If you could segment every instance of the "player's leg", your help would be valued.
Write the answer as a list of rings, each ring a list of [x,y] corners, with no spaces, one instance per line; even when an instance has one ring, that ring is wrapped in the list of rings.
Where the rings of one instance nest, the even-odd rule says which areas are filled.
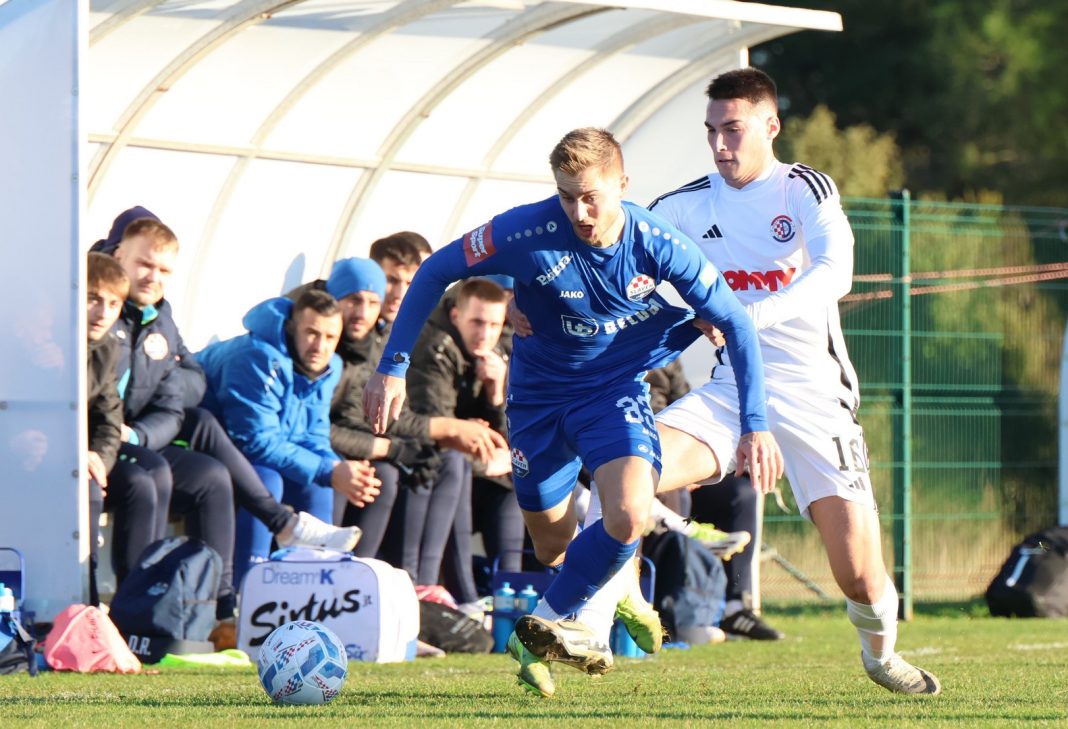
[[[739,410],[736,387],[732,383],[724,381],[711,381],[689,393],[656,414],[656,426],[659,436],[663,467],[657,491],[663,493],[699,483],[716,484],[735,468],[736,449],[740,436]]]
[[[909,664],[894,652],[897,633],[897,594],[883,562],[878,514],[868,474],[867,450],[861,429],[850,413],[833,401],[822,403],[772,396],[769,400],[769,418],[785,459],[787,472],[800,512],[814,522],[824,543],[833,575],[847,601],[847,613],[860,637],[862,660],[870,679],[894,692],[938,694],[941,686],[933,675]]]

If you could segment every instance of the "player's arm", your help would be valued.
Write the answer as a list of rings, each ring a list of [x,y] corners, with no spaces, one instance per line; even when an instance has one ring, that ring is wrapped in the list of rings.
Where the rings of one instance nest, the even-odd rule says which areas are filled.
[[[779,291],[746,308],[758,330],[811,313],[816,313],[835,303],[849,292],[852,283],[854,238],[837,191],[829,177],[813,171],[826,185],[815,192],[801,179],[789,179],[788,198],[799,222],[810,264],[808,268]]]
[[[375,433],[384,434],[389,424],[399,417],[405,398],[404,378],[409,365],[412,348],[427,318],[440,299],[448,285],[462,278],[497,273],[508,273],[500,267],[500,255],[495,255],[491,224],[486,224],[437,251],[420,266],[402,303],[376,372],[370,379],[365,387],[363,399],[365,414]]]

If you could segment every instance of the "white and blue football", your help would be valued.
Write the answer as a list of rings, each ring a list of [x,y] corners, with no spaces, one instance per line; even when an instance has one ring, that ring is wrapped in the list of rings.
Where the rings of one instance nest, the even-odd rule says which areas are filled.
[[[258,671],[261,684],[273,701],[280,704],[303,705],[325,704],[335,698],[341,690],[347,675],[347,655],[343,644],[335,634],[323,625],[310,621],[295,621],[281,625],[270,633],[261,647],[258,658]]]

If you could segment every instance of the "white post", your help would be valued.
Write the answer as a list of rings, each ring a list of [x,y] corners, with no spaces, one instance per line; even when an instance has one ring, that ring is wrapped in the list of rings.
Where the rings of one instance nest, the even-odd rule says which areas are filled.
[[[88,3],[83,0],[18,0],[0,4],[0,241],[4,261],[0,272],[0,486],[0,546],[19,548],[27,558],[25,608],[35,612],[37,619],[48,620],[68,604],[84,601],[87,587],[87,487],[85,479],[86,419],[85,394],[86,352],[84,275],[79,230],[83,207],[82,140],[79,124],[80,59],[85,57]]]
[[[1058,523],[1063,526],[1068,526],[1068,324],[1066,328],[1061,360],[1059,406],[1059,456]]]

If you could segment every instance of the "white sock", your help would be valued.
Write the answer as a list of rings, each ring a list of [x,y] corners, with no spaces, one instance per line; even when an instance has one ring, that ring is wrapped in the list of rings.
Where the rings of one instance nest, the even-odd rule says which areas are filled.
[[[573,491],[574,507],[578,521],[585,526],[585,520],[589,512],[591,497],[591,490],[586,488],[581,483],[577,483]]]
[[[598,520],[602,518],[603,512],[600,497],[595,482],[591,481],[589,491],[590,496],[583,524],[584,529],[589,527]]]
[[[547,602],[544,597],[542,597],[531,614],[544,619],[555,622],[563,619],[563,617],[552,609]]]
[[[896,642],[897,628],[898,595],[892,580],[887,576],[883,594],[875,604],[868,604],[856,602],[847,598],[847,613],[851,623],[856,627],[864,655],[868,658],[884,662],[893,656]]]
[[[651,508],[650,513],[654,520],[662,524],[667,529],[684,533],[691,536],[687,529],[692,533],[694,529],[689,521],[669,508],[658,499],[654,498],[651,504]]]
[[[633,559],[622,566],[619,571],[604,584],[576,614],[576,620],[589,627],[600,640],[609,643],[611,629],[614,622],[616,606],[631,589],[638,589]]]

